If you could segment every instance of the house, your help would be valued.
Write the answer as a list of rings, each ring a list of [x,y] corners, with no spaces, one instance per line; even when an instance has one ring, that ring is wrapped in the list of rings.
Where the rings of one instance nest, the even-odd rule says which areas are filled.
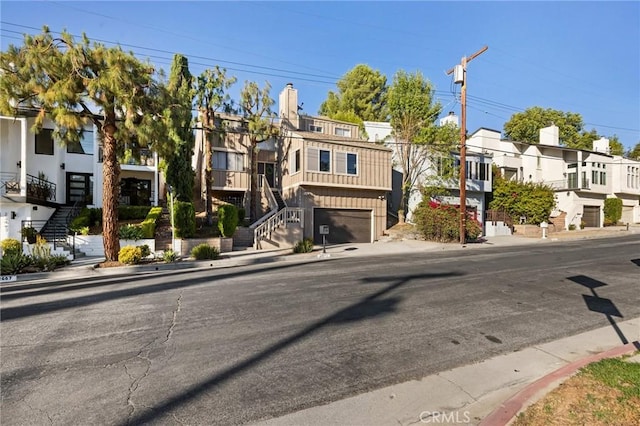
[[[592,227],[604,227],[604,199],[620,195],[625,205],[625,218],[637,220],[639,190],[633,186],[638,163],[634,161],[615,157],[609,154],[609,141],[605,139],[594,141],[593,150],[572,149],[560,145],[558,126],[553,125],[540,130],[539,144],[531,144],[514,141],[503,140],[499,131],[482,128],[472,134],[467,141],[468,151],[493,154],[493,162],[505,179],[545,183],[555,190],[556,210],[551,213],[552,220],[557,227],[560,222],[563,229],[568,229],[570,225]]]
[[[251,226],[255,248],[291,247],[304,238],[310,238],[321,244],[325,235],[327,244],[373,242],[381,236],[386,228],[387,196],[391,189],[391,150],[383,146],[372,144],[360,138],[360,128],[356,124],[299,114],[298,93],[291,83],[280,92],[278,105],[280,136],[259,144],[258,157],[259,186],[262,210]],[[220,119],[226,131],[212,138],[213,161],[213,204],[228,202],[249,211],[250,171],[247,135],[242,118],[221,114]],[[198,130],[194,160],[195,169],[199,171],[205,148],[203,131]],[[321,233],[320,226],[328,226],[328,234]]]
[[[48,241],[65,240],[67,232],[66,227],[71,210],[83,207],[102,207],[102,150],[95,126],[87,125],[84,130],[82,139],[78,144],[63,146],[55,141],[52,134],[56,126],[51,120],[45,119],[42,129],[36,134],[32,130],[35,120],[35,111],[22,110],[16,117],[0,117],[0,217],[0,240],[7,238],[21,239],[21,229],[26,226],[32,226],[42,233]],[[130,156],[122,161],[120,181],[120,204],[125,205],[159,205],[160,178],[157,155],[144,148],[136,152],[129,151]]]
[[[407,208],[405,213],[407,222],[412,220],[413,212],[422,200],[421,186],[426,185],[440,184],[449,191],[449,195],[440,197],[439,201],[449,204],[460,205],[460,188],[459,177],[450,178],[445,170],[459,165],[460,160],[459,153],[452,152],[447,155],[435,155],[427,158],[423,166],[420,178],[410,195]],[[492,155],[483,153],[466,152],[466,203],[467,209],[472,217],[484,225],[484,212],[486,208],[488,194],[491,193],[491,169]],[[370,142],[381,142],[392,149],[393,169],[393,190],[390,208],[393,214],[397,214],[402,194],[402,169],[398,164],[391,124],[387,122],[375,122],[365,121],[364,126]],[[446,117],[439,120],[440,125],[452,124],[457,125],[457,116],[450,112]]]
[[[321,225],[328,226],[327,243],[364,243],[373,242],[383,235],[387,219],[387,197],[391,189],[391,150],[384,146],[370,143],[362,139],[358,125],[319,117],[299,114],[297,90],[289,83],[279,95],[279,115],[281,123],[280,159],[282,178],[281,185],[282,197],[287,206],[302,209],[305,220],[303,237],[313,239],[315,243],[322,243]]]

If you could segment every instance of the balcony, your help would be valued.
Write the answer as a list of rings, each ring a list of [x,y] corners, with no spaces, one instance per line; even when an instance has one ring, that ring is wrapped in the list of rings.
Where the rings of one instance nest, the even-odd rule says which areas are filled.
[[[561,180],[542,182],[549,186],[553,189],[558,191],[567,190],[579,191],[582,190],[590,190],[591,188],[590,183],[588,179],[584,179],[580,182],[575,178],[570,177],[565,179]]]

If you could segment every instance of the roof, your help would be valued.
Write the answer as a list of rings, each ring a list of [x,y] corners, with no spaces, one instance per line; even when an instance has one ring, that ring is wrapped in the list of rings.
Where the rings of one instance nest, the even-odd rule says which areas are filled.
[[[292,131],[293,136],[301,137],[306,140],[310,140],[348,146],[385,151],[391,151],[393,150],[382,145],[364,140],[345,137],[314,132],[300,131]]]

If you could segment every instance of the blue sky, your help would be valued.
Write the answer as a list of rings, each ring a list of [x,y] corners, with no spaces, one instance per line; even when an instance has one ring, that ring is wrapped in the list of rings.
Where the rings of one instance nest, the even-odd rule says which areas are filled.
[[[173,52],[185,54],[189,58],[191,73],[198,74],[208,67],[220,65],[239,79],[231,95],[236,98],[244,81],[271,82],[274,100],[285,83],[292,82],[297,89],[306,114],[316,114],[321,103],[342,75],[357,64],[364,63],[384,73],[390,83],[396,70],[420,71],[434,84],[445,115],[449,110],[460,114],[460,104],[455,100],[460,88],[452,84],[445,71],[487,44],[490,49],[469,63],[467,78],[468,95],[467,126],[470,131],[485,127],[501,130],[512,114],[536,106],[580,113],[588,130],[594,128],[604,136],[617,135],[628,149],[640,141],[640,1],[616,2],[429,2],[226,2],[210,1],[188,2],[109,2],[87,1],[16,2],[3,0],[0,5],[2,50],[12,43],[21,45],[22,33],[37,33],[45,23],[53,32],[65,29],[74,35],[85,32],[90,39],[100,39],[106,44],[117,43],[168,71]]]

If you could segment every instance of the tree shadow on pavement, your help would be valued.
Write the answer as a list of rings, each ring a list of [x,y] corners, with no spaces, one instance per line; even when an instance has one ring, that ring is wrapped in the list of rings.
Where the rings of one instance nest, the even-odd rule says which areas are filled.
[[[129,420],[128,424],[143,424],[156,421],[159,417],[175,409],[183,404],[231,379],[235,376],[265,361],[288,347],[305,339],[318,332],[325,327],[333,325],[365,320],[392,313],[397,310],[397,304],[401,300],[399,297],[381,298],[396,289],[407,284],[412,281],[445,278],[464,275],[458,272],[438,273],[413,275],[390,278],[380,278],[362,279],[366,282],[391,282],[390,284],[355,303],[313,323],[298,332],[275,343],[256,354],[220,372],[172,397],[163,403],[144,412]]]

